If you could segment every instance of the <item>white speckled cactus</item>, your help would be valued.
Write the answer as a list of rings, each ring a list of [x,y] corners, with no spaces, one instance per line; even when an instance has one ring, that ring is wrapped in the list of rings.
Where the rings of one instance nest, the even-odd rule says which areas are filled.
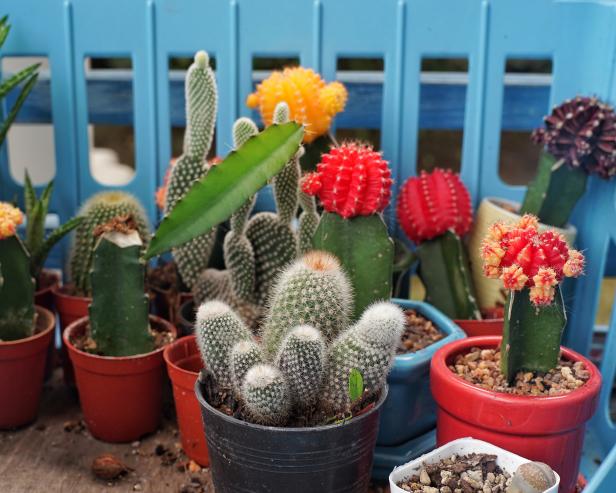
[[[232,384],[234,389],[240,389],[244,378],[249,369],[256,365],[264,362],[262,351],[259,345],[252,340],[242,340],[233,346],[230,356],[230,367]]]
[[[209,66],[209,57],[205,51],[200,51],[195,54],[194,62],[187,72],[185,88],[186,100],[186,127],[183,152],[171,172],[166,195],[165,214],[169,213],[181,199],[185,196],[196,180],[200,179],[209,170],[206,158],[213,140],[217,108],[217,88],[213,70]],[[173,255],[183,282],[189,287],[193,287],[199,276],[207,267],[214,246],[216,231],[213,230],[173,250]]]
[[[241,392],[242,397],[247,410],[253,420],[258,423],[268,425],[283,424],[290,410],[290,401],[288,387],[284,377],[279,369],[271,365],[265,364],[259,364],[249,369],[243,381]]]

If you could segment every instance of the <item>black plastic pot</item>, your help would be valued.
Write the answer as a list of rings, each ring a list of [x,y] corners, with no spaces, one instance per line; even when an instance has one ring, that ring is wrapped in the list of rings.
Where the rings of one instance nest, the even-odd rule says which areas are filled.
[[[210,459],[210,466],[216,493],[280,493],[284,492],[303,493],[365,493],[369,487],[374,448],[378,431],[380,410],[387,395],[386,387],[376,406],[345,424],[306,428],[287,428],[262,426],[241,421],[220,412],[209,405],[204,398],[203,387],[198,381],[195,386],[195,392],[201,407]]]
[[[194,302],[192,299],[185,302],[181,305],[177,318],[176,326],[181,336],[184,336],[192,334],[194,330],[194,324],[196,316]]]

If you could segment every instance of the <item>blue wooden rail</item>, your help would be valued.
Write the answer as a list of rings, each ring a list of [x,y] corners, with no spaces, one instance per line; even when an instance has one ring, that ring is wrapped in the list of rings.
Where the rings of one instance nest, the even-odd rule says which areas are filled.
[[[357,0],[104,0],[3,0],[0,10],[9,15],[14,28],[1,56],[47,56],[52,73],[41,81],[21,116],[19,121],[54,123],[57,183],[52,209],[65,221],[85,198],[105,187],[91,177],[88,162],[88,123],[132,123],[135,129],[136,175],[124,188],[141,198],[153,220],[157,216],[152,197],[165,171],[171,152],[169,126],[182,124],[181,76],[169,72],[169,58],[189,55],[204,48],[216,57],[220,97],[217,127],[217,149],[228,149],[233,119],[250,113],[243,102],[254,86],[253,57],[291,56],[321,72],[328,81],[336,78],[338,58],[383,58],[384,68],[382,75],[349,74],[350,106],[337,122],[340,128],[381,128],[381,148],[392,165],[396,183],[415,173],[418,133],[421,128],[464,129],[461,174],[476,203],[486,195],[520,200],[524,187],[507,185],[498,177],[501,130],[526,130],[538,125],[547,106],[578,94],[594,94],[616,104],[616,2],[604,0]],[[587,354],[610,244],[616,243],[616,180],[608,183],[593,178],[572,219],[578,230],[578,246],[587,252],[587,275],[576,283],[566,344]],[[591,431],[592,452],[604,457],[616,441],[616,429],[609,416],[609,399],[616,369],[616,315],[612,315],[602,368],[605,381],[601,403]],[[518,78],[504,75],[507,59],[551,59],[553,68],[552,77]],[[86,57],[130,57],[133,74],[84,72]],[[423,58],[467,58],[468,74],[421,74]],[[0,198],[13,197],[21,188],[10,175],[5,148],[0,151]],[[612,492],[609,472],[616,462],[613,451],[597,474],[589,491]],[[132,79],[133,95],[127,98]]]

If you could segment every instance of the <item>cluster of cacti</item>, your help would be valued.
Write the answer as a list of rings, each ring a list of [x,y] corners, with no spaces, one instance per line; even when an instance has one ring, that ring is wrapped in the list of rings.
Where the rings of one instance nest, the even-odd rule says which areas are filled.
[[[95,344],[95,352],[107,356],[128,356],[146,353],[154,349],[154,344],[149,325],[149,301],[145,291],[145,262],[142,257],[143,243],[135,222],[129,215],[115,218],[95,229],[94,234],[96,243],[94,248],[91,275],[92,301],[89,307],[90,334]]]
[[[35,311],[34,304],[34,294],[35,284],[31,272],[30,256],[23,243],[17,235],[17,228],[23,221],[23,215],[20,210],[5,202],[0,202],[0,341],[7,341],[16,340],[31,336],[34,330]]]
[[[283,425],[291,414],[316,406],[331,415],[348,412],[352,405],[348,390],[351,371],[358,370],[363,376],[368,392],[377,393],[382,387],[394,357],[396,347],[404,327],[404,317],[401,310],[388,302],[377,303],[367,308],[358,322],[349,326],[348,314],[352,312],[352,294],[349,282],[336,258],[324,252],[313,251],[300,258],[282,274],[274,291],[262,329],[262,341],[260,345],[254,341],[250,332],[228,305],[214,300],[206,303],[199,308],[196,326],[197,339],[205,365],[212,373],[219,386],[231,388],[241,401],[249,417],[256,422],[271,425]]]
[[[287,102],[289,109],[289,119],[306,126],[304,138],[304,143],[311,143],[318,137],[328,132],[334,116],[343,110],[347,99],[347,90],[340,82],[325,83],[319,74],[310,69],[301,67],[286,68],[282,71],[275,71],[266,79],[258,85],[256,91],[248,96],[246,103],[248,107],[253,109],[258,108],[264,123],[267,127],[276,121],[275,113],[277,105],[281,102]]]
[[[250,217],[255,200],[251,196],[230,218],[230,230],[225,237],[224,246],[225,271],[207,269],[200,276],[193,289],[197,302],[220,298],[242,313],[244,319],[250,324],[259,316],[261,307],[268,299],[276,278],[282,269],[296,258],[301,244],[306,249],[314,233],[316,210],[314,202],[304,198],[301,202],[304,210],[298,231],[293,226],[299,201],[300,150],[273,179],[273,189],[278,213],[262,212]],[[233,132],[235,148],[240,147],[259,132],[256,126],[249,118],[240,118],[234,125]],[[285,124],[289,118],[288,106],[281,102],[276,108],[274,123]]]
[[[606,180],[616,176],[616,115],[613,108],[593,97],[577,97],[553,108],[550,115],[544,118],[544,127],[535,130],[532,135],[533,141],[544,146],[545,150],[540,160],[536,177],[529,186],[521,208],[521,214],[530,213],[536,215],[542,223],[562,228],[567,222],[575,205],[586,190],[587,175],[594,174]]]
[[[147,217],[143,208],[137,199],[128,193],[117,191],[109,192],[101,192],[91,197],[81,208],[78,215],[82,217],[80,224],[76,227],[74,243],[70,258],[70,277],[77,293],[87,296],[91,296],[90,272],[92,268],[93,254],[96,241],[94,234],[95,229],[119,216],[132,217],[145,248],[149,240],[150,235]]]
[[[206,158],[212,144],[215,127],[217,108],[217,89],[214,71],[210,68],[208,54],[204,51],[200,51],[195,54],[194,61],[187,73],[185,86],[186,108],[186,129],[184,138],[183,153],[172,167],[164,194],[165,203],[164,214],[169,214],[195,183],[205,175],[209,169]],[[215,228],[172,250],[183,283],[190,288],[194,286],[200,274],[207,268],[216,238]]]
[[[437,168],[430,173],[422,171],[419,177],[410,177],[401,187],[397,205],[397,218],[404,232],[416,245],[415,253],[419,261],[419,275],[426,290],[426,300],[454,319],[481,319],[477,303],[466,249],[461,238],[468,232],[472,224],[473,216],[470,195],[457,173]]]
[[[537,371],[546,372],[556,367],[560,353],[560,343],[566,320],[566,315],[559,284],[566,277],[578,277],[584,270],[584,257],[579,251],[570,249],[562,235],[550,230],[539,233],[537,217],[525,214],[517,224],[494,223],[484,241],[481,252],[484,273],[487,277],[500,279],[510,292],[505,311],[506,315],[501,352],[501,370],[511,382],[518,371]]]
[[[383,160],[380,154],[367,145],[356,143],[348,143],[331,149],[329,153],[323,155],[316,171],[305,176],[302,181],[302,190],[308,195],[317,196],[326,211],[322,216],[313,237],[313,248],[330,252],[339,259],[350,278],[355,295],[355,307],[352,319],[357,319],[367,306],[378,300],[388,300],[391,295],[394,246],[381,215],[390,202],[392,182],[391,173],[387,161]]]

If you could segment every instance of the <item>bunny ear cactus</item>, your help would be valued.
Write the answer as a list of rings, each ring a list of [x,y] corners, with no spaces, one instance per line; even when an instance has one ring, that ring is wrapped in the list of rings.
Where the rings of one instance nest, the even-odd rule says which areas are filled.
[[[92,268],[93,252],[96,241],[94,234],[96,228],[105,224],[119,216],[130,216],[134,222],[134,224],[145,247],[149,239],[149,226],[145,211],[137,199],[128,193],[117,191],[101,192],[91,197],[81,208],[78,215],[83,217],[75,231],[75,239],[70,258],[70,269],[71,279],[77,291],[86,296],[91,295],[90,272]]]
[[[616,115],[613,108],[593,97],[578,97],[554,107],[550,115],[544,117],[544,127],[536,129],[532,135],[533,141],[544,146],[545,151],[541,156],[536,177],[529,186],[521,208],[521,214],[531,213],[537,216],[540,222],[557,227],[565,226],[577,202],[585,192],[588,175],[594,174],[606,180],[616,176]]]
[[[34,303],[34,280],[31,275],[30,265],[31,259],[24,245],[16,233],[17,228],[23,221],[23,215],[20,210],[5,202],[0,202],[0,341],[7,341],[17,340],[31,336],[34,331],[35,312]]]
[[[461,238],[468,232],[472,224],[472,207],[469,193],[457,174],[450,171],[437,168],[431,173],[421,172],[420,176],[409,178],[402,186],[399,195],[397,207],[398,221],[406,235],[418,246],[415,251],[419,261],[419,274],[426,289],[426,300],[454,319],[477,319],[481,318],[475,295],[467,254]]]
[[[546,372],[556,367],[559,359],[561,338],[566,321],[566,313],[559,285],[565,277],[578,277],[584,270],[584,257],[580,252],[569,248],[564,238],[552,230],[539,233],[537,217],[525,214],[515,225],[496,223],[492,225],[488,234],[483,241],[481,253],[484,273],[488,278],[499,278],[510,292],[505,310],[506,316],[501,351],[501,370],[511,383],[518,371],[529,371]]]
[[[91,275],[92,299],[89,309],[91,336],[96,345],[96,352],[106,356],[122,357],[148,353],[155,348],[149,325],[149,301],[145,291],[145,263],[142,258],[143,244],[136,224],[130,216],[121,216],[113,219],[107,223],[96,228],[94,234],[97,238],[93,254]]]
[[[195,54],[194,61],[187,72],[185,88],[187,128],[185,132],[183,153],[171,170],[169,181],[166,191],[165,215],[169,214],[179,201],[183,199],[194,183],[205,175],[209,168],[206,158],[212,144],[217,110],[217,87],[214,73],[210,67],[208,54],[204,51],[200,51]],[[174,249],[173,253],[182,281],[192,289],[199,275],[207,268],[214,245],[216,233],[214,228]]]
[[[388,206],[391,195],[391,172],[386,161],[369,146],[356,143],[349,143],[332,149],[329,153],[323,155],[316,172],[306,175],[302,182],[302,191],[309,195],[317,196],[326,212],[322,216],[313,239],[314,248],[330,252],[340,260],[351,281],[355,297],[355,310],[352,318],[357,320],[365,308],[375,301],[390,298],[392,289],[394,246],[381,215],[382,211]]]

